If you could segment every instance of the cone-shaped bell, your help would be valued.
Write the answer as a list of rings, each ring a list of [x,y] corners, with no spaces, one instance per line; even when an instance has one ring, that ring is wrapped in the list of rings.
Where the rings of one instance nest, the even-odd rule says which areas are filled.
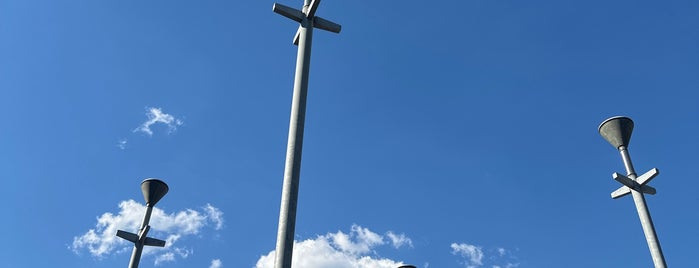
[[[633,121],[630,118],[622,116],[617,116],[608,119],[601,123],[599,127],[599,132],[601,136],[617,149],[621,146],[628,147],[629,143],[632,133],[634,125]]]
[[[141,183],[142,192],[145,200],[148,206],[153,206],[168,192],[169,188],[167,184],[159,179],[150,178],[145,180]]]

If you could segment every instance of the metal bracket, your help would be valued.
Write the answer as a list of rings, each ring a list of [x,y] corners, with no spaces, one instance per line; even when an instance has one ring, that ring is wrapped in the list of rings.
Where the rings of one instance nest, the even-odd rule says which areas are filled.
[[[635,180],[623,175],[616,173],[616,172],[612,174],[613,179],[624,185],[619,188],[610,194],[613,199],[616,199],[631,193],[631,190],[644,193],[654,195],[658,191],[654,188],[646,184],[659,174],[659,170],[656,168],[654,168],[649,171],[638,177]]]
[[[276,13],[286,17],[300,23],[304,19],[306,18],[306,15],[301,11],[281,4],[275,3],[273,5],[273,11]]]
[[[341,30],[341,25],[325,19],[315,16],[320,0],[312,0],[309,6],[304,6],[303,11],[277,3],[273,3],[273,11],[279,14],[302,24],[304,20],[309,20],[311,23],[311,27],[320,29],[335,33],[339,33]],[[293,44],[298,46],[300,34],[300,30],[303,25],[301,25],[294,36]]]
[[[122,238],[131,242],[135,244],[140,243],[142,240],[144,245],[148,246],[165,247],[166,241],[146,236],[151,226],[146,226],[145,228],[139,231],[139,234],[136,234],[120,230],[117,231],[116,236]]]

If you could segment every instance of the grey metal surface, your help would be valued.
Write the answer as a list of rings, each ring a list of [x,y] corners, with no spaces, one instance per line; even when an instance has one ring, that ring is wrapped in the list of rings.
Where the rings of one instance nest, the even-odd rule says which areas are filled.
[[[166,242],[165,241],[149,237],[147,235],[150,229],[149,223],[154,205],[168,192],[169,188],[165,182],[157,179],[146,179],[141,183],[141,187],[146,203],[146,211],[141,225],[137,234],[132,233],[120,230],[118,230],[116,235],[133,243],[134,243],[134,247],[129,264],[129,268],[137,268],[139,265],[142,252],[144,246],[151,246],[164,247]]]
[[[639,216],[644,233],[653,261],[655,268],[665,268],[666,264],[658,238],[655,230],[654,225],[643,194],[639,189],[632,189],[631,193]],[[625,146],[620,146],[619,149],[621,155],[626,169],[628,178],[638,183],[636,174],[631,161],[628,151]]]
[[[145,215],[138,234],[138,240],[134,243],[134,247],[132,253],[129,265],[129,268],[137,268],[139,265],[142,252],[145,243],[145,239],[149,230],[150,230],[150,226],[148,225],[152,211],[153,206],[147,206]]]
[[[143,194],[145,202],[153,206],[170,190],[167,184],[159,179],[150,178],[145,180],[141,183],[141,187]]]
[[[629,117],[617,116],[605,120],[599,127],[599,132],[605,140],[606,140],[620,152],[623,163],[627,172],[627,177],[616,173],[611,176],[623,185],[612,193],[611,197],[615,199],[630,194],[632,195],[637,211],[651,255],[655,268],[665,268],[666,264],[648,208],[645,200],[644,193],[655,194],[655,188],[645,185],[660,173],[657,169],[653,169],[639,177],[636,174],[627,148],[630,140],[634,125],[633,121]]]
[[[634,126],[633,122],[630,118],[622,116],[617,116],[608,119],[601,123],[598,129],[603,138],[609,142],[613,146],[618,149],[621,146],[629,147],[628,146]]]
[[[294,39],[294,44],[298,45],[297,60],[292,102],[285,167],[276,247],[275,268],[290,268],[292,261],[295,226],[302,152],[307,93],[308,85],[312,38],[314,22],[319,21],[319,29],[329,29],[334,32],[340,32],[340,25],[324,20],[320,20],[314,15],[321,0],[305,0],[302,12],[298,10],[276,3],[272,6],[274,12],[301,23]]]

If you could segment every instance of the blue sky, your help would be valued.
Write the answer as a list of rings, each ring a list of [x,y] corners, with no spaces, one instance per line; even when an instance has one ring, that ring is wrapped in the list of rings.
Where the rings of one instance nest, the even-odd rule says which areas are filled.
[[[651,182],[659,194],[646,197],[669,266],[692,267],[699,237],[698,201],[690,171],[697,165],[699,118],[699,22],[697,1],[496,1],[324,1],[316,14],[343,25],[340,35],[317,30],[314,35],[296,236],[296,267],[392,267],[405,262],[421,267],[650,267],[652,262],[631,197],[612,200],[608,194],[620,186],[610,174],[625,171],[618,153],[597,134],[597,127],[606,117],[628,115],[637,123],[629,151],[639,174],[656,167],[661,174]],[[275,246],[296,52],[291,42],[298,24],[274,13],[267,1],[72,1],[12,0],[0,2],[0,175],[4,183],[0,195],[6,217],[0,223],[6,241],[0,253],[6,267],[123,267],[128,264],[132,246],[114,236],[115,228],[135,232],[144,211],[139,184],[144,178],[159,178],[170,184],[170,191],[157,205],[150,236],[168,240],[168,248],[145,251],[140,267],[267,267]],[[279,2],[298,9],[303,1]]]

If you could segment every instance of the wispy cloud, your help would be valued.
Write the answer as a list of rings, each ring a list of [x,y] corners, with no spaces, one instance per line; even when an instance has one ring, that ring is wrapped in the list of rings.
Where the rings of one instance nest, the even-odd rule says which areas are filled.
[[[382,245],[385,243],[382,236],[373,232],[366,228],[356,225],[352,225],[350,233],[346,234],[340,231],[336,233],[328,235],[331,240],[332,244],[342,251],[352,254],[365,254],[370,253],[372,248],[378,245]]]
[[[386,236],[373,232],[367,228],[356,225],[352,225],[350,232],[346,233],[339,231],[335,233],[329,233],[325,235],[321,235],[314,239],[308,239],[301,242],[295,241],[291,267],[320,268],[326,267],[343,268],[394,268],[405,264],[404,263],[385,258],[378,257],[374,250],[379,246],[386,244],[385,240],[388,234]],[[255,268],[272,268],[274,263],[275,251],[271,251],[266,255],[260,257],[257,262]],[[403,233],[395,236],[407,238]]]
[[[503,256],[505,255],[507,251],[503,248],[497,248],[497,253],[498,251],[499,256]]]
[[[507,263],[503,266],[497,265],[493,265],[492,268],[514,268],[519,267],[519,263]]]
[[[164,262],[171,262],[175,260],[175,256],[173,252],[167,252],[156,257],[154,263],[157,266],[163,263]]]
[[[484,260],[488,261],[491,268],[514,268],[519,266],[517,259],[509,250],[499,247],[494,250],[487,251],[493,254],[487,258],[483,251],[482,247],[465,243],[451,243],[452,254],[464,258],[463,265],[468,268],[474,268],[484,266]]]
[[[127,141],[126,139],[122,139],[118,141],[117,147],[118,147],[122,150],[124,150],[126,147]]]
[[[146,115],[148,119],[135,129],[131,132],[143,132],[149,136],[153,136],[154,132],[151,128],[154,124],[162,124],[166,126],[168,130],[167,131],[168,134],[173,132],[177,130],[177,127],[183,125],[184,123],[182,119],[177,118],[170,114],[163,112],[161,108],[146,107]],[[122,150],[126,149],[128,140],[126,138],[118,139],[117,147]]]
[[[210,264],[209,268],[219,268],[223,267],[222,265],[222,261],[219,259],[215,259],[211,261],[211,266]]]
[[[217,230],[222,227],[223,214],[219,209],[208,204],[200,210],[188,209],[168,214],[157,207],[153,209],[150,225],[151,229],[149,236],[165,240],[167,245],[163,248],[155,247],[145,247],[142,256],[155,255],[154,261],[156,265],[171,261],[175,261],[177,257],[186,259],[194,251],[178,244],[178,240],[185,236],[193,236],[198,234],[207,227]],[[117,230],[123,230],[136,233],[145,213],[145,206],[133,200],[126,200],[119,204],[120,211],[116,215],[108,212],[98,217],[96,226],[79,236],[74,237],[72,245],[68,247],[77,254],[86,251],[92,256],[100,258],[113,254],[128,252],[134,244],[115,236]]]
[[[205,207],[204,205],[204,211],[209,215],[209,219],[214,223],[216,223],[214,229],[219,230],[223,228],[224,219],[223,221],[223,213],[218,209],[209,204],[208,203]]]
[[[189,249],[179,248],[174,248],[173,251],[166,252],[156,256],[154,261],[154,265],[158,266],[164,263],[169,262],[173,262],[176,260],[176,256],[180,256],[182,259],[187,258],[191,253],[192,255],[193,250]]]
[[[413,247],[412,240],[409,238],[404,234],[396,234],[391,231],[387,231],[386,235],[390,240],[393,247],[398,248],[405,246]]]
[[[483,253],[481,247],[476,246],[463,243],[457,244],[452,242],[451,246],[452,250],[452,254],[459,255],[467,259],[466,267],[472,268],[473,267],[477,267],[482,265]]]
[[[168,128],[168,134],[176,130],[178,126],[182,125],[184,122],[180,119],[176,118],[169,114],[165,113],[159,108],[147,107],[146,110],[147,110],[146,114],[149,119],[143,123],[137,128],[132,131],[135,132],[143,132],[151,136],[154,134],[150,127],[156,123],[160,123],[165,124]]]

